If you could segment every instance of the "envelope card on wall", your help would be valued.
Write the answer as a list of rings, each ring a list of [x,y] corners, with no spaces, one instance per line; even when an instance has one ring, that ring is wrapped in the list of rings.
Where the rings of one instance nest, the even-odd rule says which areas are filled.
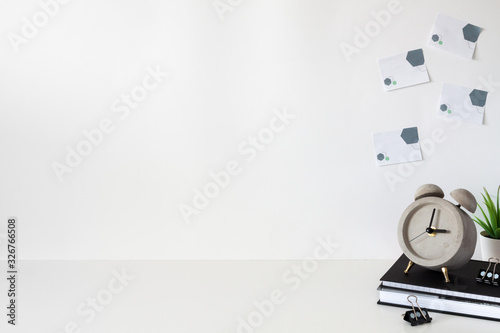
[[[464,121],[482,125],[483,121],[487,96],[488,92],[483,90],[465,87],[444,83],[443,86],[439,102],[438,114],[442,117],[458,117]]]
[[[382,83],[385,91],[389,91],[423,83],[428,82],[429,78],[422,49],[416,49],[403,53],[378,59],[379,68],[381,76]]]
[[[449,16],[442,14],[438,14],[436,21],[432,30],[429,42],[430,47],[431,46],[472,60],[478,38],[482,28],[466,22],[458,20]]]
[[[404,128],[399,130],[374,133],[373,136],[373,140],[376,162],[378,166],[390,165],[399,163],[417,161],[422,160],[422,157],[417,127],[412,127],[408,128]]]

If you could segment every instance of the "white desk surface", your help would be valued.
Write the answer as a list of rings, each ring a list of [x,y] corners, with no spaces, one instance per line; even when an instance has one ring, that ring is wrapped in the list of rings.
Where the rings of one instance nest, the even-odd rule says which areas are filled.
[[[401,319],[404,308],[377,305],[379,279],[392,264],[394,260],[368,260],[346,261],[335,260],[313,262],[295,261],[25,261],[19,263],[17,311],[17,324],[15,328],[6,323],[6,309],[2,306],[2,332],[107,332],[191,332],[208,333],[327,332],[472,332],[479,328],[481,332],[497,332],[500,324],[496,322],[430,312],[433,318],[432,323],[413,328]],[[2,279],[1,285],[2,304],[6,304],[7,279]],[[311,272],[293,273],[293,266],[303,266]],[[250,316],[253,326],[239,325],[239,317],[247,323]],[[264,310],[258,311],[255,302],[262,305]],[[271,298],[280,304],[270,306]],[[121,280],[116,278],[116,274],[122,275]]]

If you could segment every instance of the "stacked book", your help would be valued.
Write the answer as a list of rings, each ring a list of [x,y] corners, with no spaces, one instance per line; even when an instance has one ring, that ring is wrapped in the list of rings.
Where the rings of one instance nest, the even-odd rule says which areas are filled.
[[[457,315],[500,321],[500,287],[491,283],[487,283],[481,279],[480,271],[486,271],[489,262],[470,260],[468,264],[457,270],[449,272],[450,282],[446,283],[443,274],[439,271],[434,271],[415,265],[411,269],[408,274],[403,273],[410,259],[403,254],[381,279],[378,304],[389,305],[412,308],[407,298],[410,294],[416,296],[420,307],[432,311]],[[493,271],[493,265],[491,265],[489,272]],[[500,263],[496,269],[500,270]]]

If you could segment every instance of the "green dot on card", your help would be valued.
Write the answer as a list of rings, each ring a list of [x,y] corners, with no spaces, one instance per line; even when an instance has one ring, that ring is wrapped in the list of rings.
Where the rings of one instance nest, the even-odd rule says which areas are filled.
[[[450,110],[447,111],[449,115],[450,114],[453,112]]]
[[[393,85],[396,85],[398,83],[395,81],[393,81]]]
[[[389,161],[389,157],[386,157],[385,160],[388,161]]]
[[[439,45],[442,45],[444,43],[441,41],[439,41]]]

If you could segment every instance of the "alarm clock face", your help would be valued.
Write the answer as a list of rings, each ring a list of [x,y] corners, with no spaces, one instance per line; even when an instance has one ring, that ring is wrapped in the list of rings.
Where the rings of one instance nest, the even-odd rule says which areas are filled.
[[[400,220],[398,227],[398,239],[401,248],[410,260],[419,265],[434,269],[439,269],[443,266],[449,266],[454,264],[457,259],[457,253],[460,257],[464,257],[459,253],[464,242],[464,224],[462,220],[464,213],[453,204],[443,199],[434,197],[426,197],[413,202],[404,212]],[[470,255],[466,252],[465,256]]]

